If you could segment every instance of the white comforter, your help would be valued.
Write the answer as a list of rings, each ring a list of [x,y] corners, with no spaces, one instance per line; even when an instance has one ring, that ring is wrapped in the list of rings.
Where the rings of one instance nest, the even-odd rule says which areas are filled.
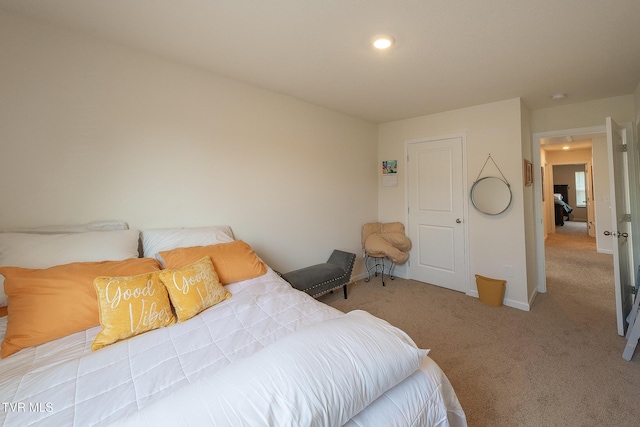
[[[203,413],[220,414],[220,399],[214,399],[216,389],[219,396],[225,396],[220,387],[234,383],[249,385],[248,381],[236,381],[234,371],[268,373],[261,368],[267,361],[282,359],[285,366],[297,365],[296,359],[285,358],[297,346],[301,359],[307,361],[314,350],[308,337],[318,334],[331,341],[330,329],[356,315],[346,315],[295,290],[271,271],[259,278],[228,285],[233,297],[184,323],[144,334],[92,353],[89,347],[98,331],[98,327],[36,347],[26,349],[0,361],[0,425],[105,425],[127,421],[136,424],[145,420],[162,419],[172,414],[184,425],[193,425],[203,418],[188,418]],[[342,404],[333,406],[344,411],[340,416],[309,413],[314,425],[339,425],[353,416],[346,424],[353,426],[427,426],[466,425],[464,414],[445,375],[430,358],[420,356],[422,363],[417,371],[378,397],[377,388],[389,388],[391,383],[373,386],[369,379],[351,392],[333,380],[325,381],[323,392],[336,396],[319,396],[320,401],[337,397]],[[188,408],[189,396],[208,387],[210,398],[192,408]],[[366,344],[356,343],[346,356],[338,351],[339,363],[353,364],[355,352],[362,352]],[[236,387],[237,401],[251,402],[257,387]],[[383,369],[362,359],[359,369],[369,375]],[[348,325],[346,332],[335,334],[345,347],[350,342]],[[269,414],[260,424],[267,425],[283,418]],[[303,394],[293,389],[299,386],[294,379],[291,391],[305,397],[311,396],[308,387]],[[380,324],[369,314],[366,321],[376,331]],[[257,413],[279,407],[272,403],[256,409]],[[0,339],[4,334],[6,317],[0,320]],[[256,425],[254,418],[246,420],[245,425]],[[296,401],[295,408],[304,408],[304,402]],[[354,396],[357,402],[344,410]],[[349,379],[347,383],[355,386],[358,379]],[[358,405],[369,405],[360,413]],[[306,369],[317,370],[317,366],[309,365]],[[298,334],[304,337],[298,344]],[[405,339],[396,333],[396,339]]]

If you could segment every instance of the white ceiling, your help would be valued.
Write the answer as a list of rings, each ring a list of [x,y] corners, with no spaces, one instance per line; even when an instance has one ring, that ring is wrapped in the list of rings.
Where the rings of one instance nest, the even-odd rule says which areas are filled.
[[[216,73],[375,122],[385,122],[519,97],[532,109],[633,93],[640,81],[640,0],[53,0],[0,0],[0,9],[52,22],[102,38],[206,69]],[[380,33],[392,34],[397,41],[393,49],[385,52],[375,51],[370,47],[370,37]],[[568,98],[552,102],[550,94],[566,91]]]
[[[568,150],[592,149],[592,139],[598,137],[603,137],[607,134],[601,133],[603,134],[585,134],[569,136],[542,138],[540,147],[546,151],[558,151],[565,150],[565,147],[569,147]]]

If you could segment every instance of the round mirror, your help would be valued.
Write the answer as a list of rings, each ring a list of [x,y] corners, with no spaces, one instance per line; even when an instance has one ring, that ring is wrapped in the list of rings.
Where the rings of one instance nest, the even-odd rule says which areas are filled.
[[[500,178],[494,177],[483,177],[475,182],[471,189],[471,200],[474,207],[481,212],[490,215],[497,215],[503,213],[510,206],[512,199],[512,195],[509,184]]]

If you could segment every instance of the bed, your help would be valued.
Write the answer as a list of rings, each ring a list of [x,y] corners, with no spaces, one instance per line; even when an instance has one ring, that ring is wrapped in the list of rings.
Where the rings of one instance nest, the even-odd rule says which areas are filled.
[[[572,213],[573,209],[568,203],[569,198],[568,195],[569,186],[566,184],[554,184],[554,193],[555,225],[558,226],[563,226],[565,218],[570,219],[570,214]]]
[[[0,317],[0,337],[3,357],[0,361],[0,425],[131,425],[304,426],[466,426],[466,417],[444,372],[402,331],[362,310],[343,313],[293,288],[259,258],[247,243],[235,239],[229,226],[175,229],[129,230],[124,222],[93,223],[81,227],[45,228],[0,234],[0,271],[4,284],[0,283],[0,307],[7,306],[8,315]],[[161,305],[143,308],[140,324],[165,323],[130,336],[114,335],[123,322],[114,313],[114,301],[150,301],[150,297],[169,300],[172,314],[162,312]],[[195,312],[181,300],[188,293],[183,287],[175,298],[169,286],[150,289],[155,280],[168,278],[166,283],[191,283],[190,291],[201,285],[183,278],[211,280],[211,271],[215,276],[215,302],[207,306],[209,294],[199,295]],[[87,267],[105,269],[108,274],[94,279],[93,287],[86,284]],[[36,321],[32,326],[34,336],[50,329],[50,336],[31,337],[19,328]],[[140,282],[138,295],[125,286]],[[103,290],[117,282],[119,293]],[[191,263],[203,250],[210,255]],[[131,274],[109,277],[110,273],[123,271]],[[76,274],[83,278],[68,289]],[[126,322],[133,332],[133,313]]]
[[[554,193],[555,222],[555,225],[560,226],[564,226],[565,216],[568,220],[570,217],[570,215],[573,210],[573,208],[564,201],[562,195],[558,193]]]

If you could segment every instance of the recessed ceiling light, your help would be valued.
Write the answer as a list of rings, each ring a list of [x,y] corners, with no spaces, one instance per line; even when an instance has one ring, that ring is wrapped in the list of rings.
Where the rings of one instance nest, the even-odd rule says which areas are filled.
[[[563,146],[562,149],[564,150],[568,150],[571,148],[568,146]]]
[[[565,93],[556,93],[550,96],[552,97],[549,97],[553,100],[559,100],[563,99],[567,97],[567,94]]]
[[[388,48],[392,46],[395,42],[394,38],[388,35],[379,35],[373,38],[373,46],[378,49],[383,50]]]

